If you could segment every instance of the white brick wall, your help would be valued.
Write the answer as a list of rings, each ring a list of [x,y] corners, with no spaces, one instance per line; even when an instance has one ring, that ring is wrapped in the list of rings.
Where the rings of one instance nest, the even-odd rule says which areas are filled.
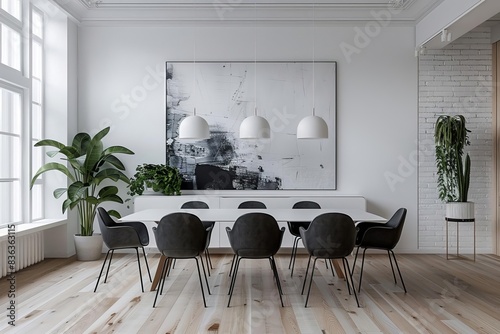
[[[475,202],[476,232],[477,251],[481,253],[491,253],[493,242],[492,238],[494,210],[493,157],[492,87],[492,47],[490,41],[490,27],[478,27],[441,50],[427,50],[425,55],[419,55],[419,143],[420,147],[419,166],[419,248],[423,251],[445,252],[445,205],[438,199],[433,140],[434,122],[440,114],[462,114],[467,118],[467,128],[472,131],[469,136],[472,144],[465,149],[471,154],[471,182],[468,200]],[[460,233],[460,247],[463,252],[472,252],[472,229],[462,222]],[[457,231],[453,225],[449,236],[455,240]]]

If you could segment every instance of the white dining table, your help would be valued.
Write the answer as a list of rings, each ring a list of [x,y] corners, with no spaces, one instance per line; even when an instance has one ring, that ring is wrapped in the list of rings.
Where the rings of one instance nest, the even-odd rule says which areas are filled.
[[[379,222],[385,222],[386,218],[358,209],[295,209],[284,209],[280,208],[274,209],[187,209],[175,209],[163,208],[161,209],[149,209],[138,211],[129,215],[122,217],[120,221],[158,221],[166,215],[176,212],[185,212],[194,214],[203,221],[228,222],[234,222],[239,217],[244,214],[252,212],[263,212],[272,215],[276,220],[281,222],[286,221],[296,222],[303,221],[311,221],[316,217],[324,213],[339,212],[347,214],[356,222],[362,221]]]
[[[340,212],[348,215],[352,218],[354,222],[364,221],[377,222],[385,222],[386,218],[358,209],[343,208],[317,209],[289,209],[276,208],[264,209],[260,208],[256,209],[180,209],[162,208],[160,209],[147,209],[138,211],[122,217],[120,221],[131,221],[156,222],[160,221],[162,217],[175,212],[184,212],[193,214],[203,221],[226,222],[234,222],[243,214],[254,212],[263,212],[271,215],[279,222],[283,222],[288,221],[292,222],[311,221],[316,217],[325,213]],[[165,257],[162,254],[151,287],[151,291],[155,290],[160,279],[164,264]],[[344,278],[344,274],[338,261],[333,261],[335,270],[340,278]]]

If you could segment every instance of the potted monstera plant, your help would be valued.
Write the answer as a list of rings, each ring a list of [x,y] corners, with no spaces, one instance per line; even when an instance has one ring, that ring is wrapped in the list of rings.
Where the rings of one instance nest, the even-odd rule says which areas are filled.
[[[109,126],[92,137],[86,133],[78,133],[73,139],[70,146],[51,139],[45,139],[35,143],[36,147],[44,146],[56,148],[46,153],[51,159],[60,154],[62,160],[68,165],[57,162],[49,162],[40,167],[31,180],[31,187],[37,178],[44,173],[51,171],[56,171],[64,174],[68,179],[69,187],[55,189],[53,193],[57,199],[64,195],[67,196],[62,205],[62,211],[77,209],[79,224],[79,234],[75,235],[75,243],[78,260],[95,260],[100,257],[102,248],[102,236],[93,234],[93,226],[98,206],[105,202],[112,202],[123,203],[122,199],[118,194],[118,188],[112,183],[120,181],[129,184],[129,179],[124,173],[125,167],[116,154],[135,154],[130,150],[122,146],[111,146],[105,149],[102,140],[111,131]],[[120,218],[120,214],[114,210],[108,210],[110,215]]]
[[[460,115],[440,115],[436,121],[434,137],[435,139],[435,149],[438,180],[438,188],[439,198],[446,203],[446,217],[457,219],[474,219],[474,203],[467,200],[470,181],[471,162],[469,154],[467,152],[464,159],[464,147],[470,144],[468,136],[469,131],[466,127],[466,121],[464,116]]]

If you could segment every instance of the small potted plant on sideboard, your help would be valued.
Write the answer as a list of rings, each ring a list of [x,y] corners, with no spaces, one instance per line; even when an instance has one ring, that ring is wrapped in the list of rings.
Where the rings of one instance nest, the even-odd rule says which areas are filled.
[[[129,195],[133,196],[136,195],[142,195],[145,191],[150,190],[157,193],[165,195],[181,195],[181,184],[183,179],[178,169],[164,164],[151,164],[145,163],[137,166],[135,175],[129,180]]]

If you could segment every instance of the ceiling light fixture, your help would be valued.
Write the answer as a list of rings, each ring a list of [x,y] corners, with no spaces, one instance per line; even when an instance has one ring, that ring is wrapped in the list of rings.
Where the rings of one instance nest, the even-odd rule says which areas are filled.
[[[257,48],[257,19],[256,2],[254,2],[255,27],[254,34],[254,68],[255,76],[254,80],[255,94],[255,102],[254,115],[248,117],[244,119],[240,125],[239,134],[240,139],[251,139],[270,138],[271,129],[269,124],[267,120],[263,117],[257,115]]]
[[[324,119],[320,117],[315,115],[315,6],[313,3],[313,69],[312,67],[313,77],[312,83],[313,91],[313,102],[312,115],[306,117],[301,120],[298,125],[297,130],[297,139],[321,139],[328,138],[328,127]]]

